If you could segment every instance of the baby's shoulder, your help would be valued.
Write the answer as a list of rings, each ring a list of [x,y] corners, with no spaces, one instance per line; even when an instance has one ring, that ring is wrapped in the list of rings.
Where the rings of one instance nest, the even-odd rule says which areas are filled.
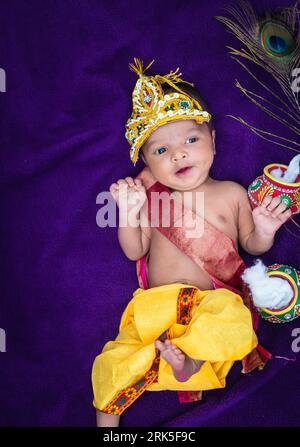
[[[225,191],[229,191],[239,193],[246,191],[246,190],[243,186],[236,182],[229,180],[215,180],[215,185],[216,187],[224,190]]]
[[[243,201],[248,198],[247,197],[247,191],[243,186],[236,182],[229,180],[221,180],[223,181],[217,180],[215,186],[218,190],[220,197],[226,198],[225,197],[234,202],[239,202]]]

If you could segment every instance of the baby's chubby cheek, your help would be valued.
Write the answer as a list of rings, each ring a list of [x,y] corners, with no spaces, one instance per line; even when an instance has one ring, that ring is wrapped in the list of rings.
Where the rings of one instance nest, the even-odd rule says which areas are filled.
[[[162,165],[162,163],[150,161],[146,158],[145,159],[145,163],[151,172],[152,175],[159,181],[167,174],[166,170]]]
[[[172,176],[169,170],[168,169],[164,169],[163,166],[154,166],[150,164],[148,166],[153,176],[158,182],[166,186],[168,186]]]

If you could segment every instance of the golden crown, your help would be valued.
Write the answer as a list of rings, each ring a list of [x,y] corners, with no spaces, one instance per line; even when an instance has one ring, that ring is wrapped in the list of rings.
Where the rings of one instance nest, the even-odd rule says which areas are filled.
[[[135,165],[137,163],[139,150],[151,133],[157,128],[171,121],[182,119],[194,119],[197,123],[209,122],[211,115],[203,109],[198,101],[179,88],[176,84],[180,82],[193,86],[193,84],[185,81],[180,78],[179,68],[164,76],[145,76],[144,74],[149,67],[153,64],[154,60],[144,69],[143,63],[140,59],[134,58],[134,63],[129,64],[130,69],[138,74],[139,78],[136,83],[132,96],[133,107],[132,114],[126,124],[126,131],[125,136],[130,145],[130,158]],[[176,92],[164,94],[161,84],[168,83]]]

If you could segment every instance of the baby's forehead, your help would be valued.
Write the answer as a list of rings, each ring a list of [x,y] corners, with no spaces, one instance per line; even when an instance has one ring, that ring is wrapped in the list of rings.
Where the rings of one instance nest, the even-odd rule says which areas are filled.
[[[203,124],[198,123],[193,120],[176,120],[165,124],[159,127],[152,132],[144,143],[142,147],[146,148],[155,141],[156,143],[163,139],[170,133],[176,132],[176,134],[184,134],[187,132],[195,130],[202,130]]]
[[[165,124],[161,126],[160,126],[151,133],[150,137],[155,135],[162,134],[169,131],[181,131],[179,130],[185,131],[186,129],[193,128],[198,128],[202,124],[198,124],[195,120],[189,119],[177,119],[179,120],[174,120]]]

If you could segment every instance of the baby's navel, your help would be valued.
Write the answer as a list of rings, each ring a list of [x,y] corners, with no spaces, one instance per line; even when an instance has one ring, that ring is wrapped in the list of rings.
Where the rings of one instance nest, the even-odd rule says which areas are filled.
[[[180,279],[172,282],[174,283],[178,283],[187,284],[191,284],[189,283],[191,282],[186,279]]]

